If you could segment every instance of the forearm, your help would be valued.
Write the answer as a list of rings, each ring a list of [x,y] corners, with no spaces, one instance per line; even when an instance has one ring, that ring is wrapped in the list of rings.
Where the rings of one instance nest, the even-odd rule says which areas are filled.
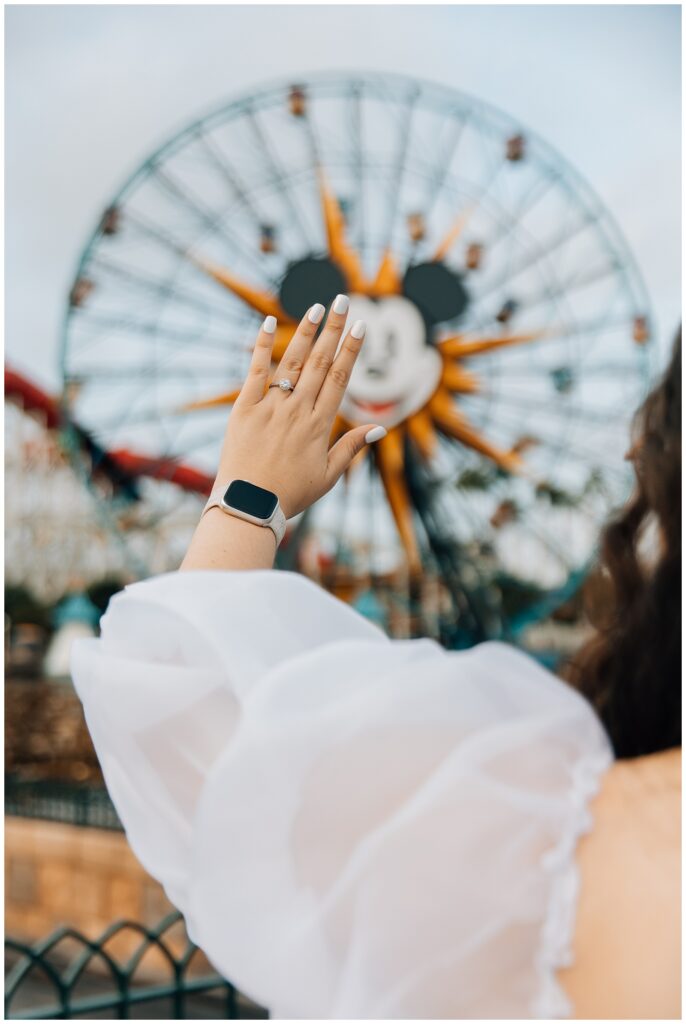
[[[276,548],[275,536],[271,529],[254,525],[230,515],[216,507],[210,509],[199,521],[186,554],[180,566],[180,571],[203,569],[231,570],[268,569],[273,567]]]

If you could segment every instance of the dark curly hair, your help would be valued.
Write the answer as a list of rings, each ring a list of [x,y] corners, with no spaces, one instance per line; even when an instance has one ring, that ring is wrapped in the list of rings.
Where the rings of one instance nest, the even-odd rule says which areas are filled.
[[[585,588],[586,613],[596,632],[563,669],[562,675],[588,697],[602,719],[618,758],[633,758],[681,745],[681,332],[679,328],[669,365],[662,377],[637,412],[632,426],[633,444],[628,456],[633,460],[637,481],[630,501],[607,522],[600,539],[598,563]],[[647,528],[657,527],[658,549],[649,563],[640,549]]]

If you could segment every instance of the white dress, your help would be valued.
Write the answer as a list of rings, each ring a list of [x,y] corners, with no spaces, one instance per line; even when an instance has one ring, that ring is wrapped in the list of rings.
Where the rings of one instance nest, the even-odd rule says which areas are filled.
[[[186,918],[189,934],[223,975],[277,1018],[438,1019],[565,1017],[573,1012],[556,979],[556,969],[570,961],[578,882],[574,858],[578,837],[592,826],[588,806],[613,758],[608,738],[590,704],[525,654],[500,642],[485,642],[466,652],[447,652],[433,640],[391,641],[375,626],[302,576],[288,571],[207,571],[171,572],[129,585],[113,598],[101,622],[102,636],[75,642],[72,657],[73,676],[110,793],[134,852]]]

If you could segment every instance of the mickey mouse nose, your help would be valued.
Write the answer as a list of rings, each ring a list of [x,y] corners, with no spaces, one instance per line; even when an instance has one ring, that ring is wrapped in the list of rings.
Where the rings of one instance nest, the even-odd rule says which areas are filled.
[[[366,376],[373,378],[379,378],[384,376],[385,372],[383,368],[376,366],[371,365],[366,368]]]

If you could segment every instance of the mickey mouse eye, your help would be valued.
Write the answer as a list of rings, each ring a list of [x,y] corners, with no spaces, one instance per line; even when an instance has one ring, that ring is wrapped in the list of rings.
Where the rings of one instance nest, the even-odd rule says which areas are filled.
[[[387,358],[393,358],[397,352],[397,343],[398,341],[396,331],[390,330],[386,335],[386,354]]]

